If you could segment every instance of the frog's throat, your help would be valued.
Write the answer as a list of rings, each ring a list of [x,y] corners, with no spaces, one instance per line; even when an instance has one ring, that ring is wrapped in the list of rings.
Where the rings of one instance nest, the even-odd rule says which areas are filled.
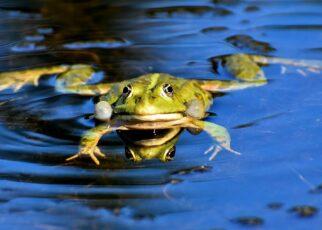
[[[133,114],[119,115],[115,115],[114,119],[115,118],[119,120],[126,121],[165,121],[169,121],[178,120],[184,117],[183,114],[179,113],[169,113],[167,114],[159,114],[141,115]]]

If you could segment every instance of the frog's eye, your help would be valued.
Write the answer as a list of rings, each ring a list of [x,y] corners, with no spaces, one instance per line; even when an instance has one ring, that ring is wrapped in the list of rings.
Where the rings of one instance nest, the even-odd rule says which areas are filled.
[[[165,157],[166,161],[170,161],[173,160],[174,156],[175,158],[176,147],[174,146],[171,148],[170,148],[166,154],[166,159]]]
[[[131,150],[127,147],[125,147],[125,154],[126,158],[130,160],[134,160],[134,156]]]
[[[123,92],[122,92],[125,97],[127,97],[131,94],[132,90],[132,86],[130,85],[128,85],[123,88]]]
[[[169,84],[164,84],[163,86],[163,90],[166,95],[170,97],[172,97],[174,92],[174,91],[173,87]]]

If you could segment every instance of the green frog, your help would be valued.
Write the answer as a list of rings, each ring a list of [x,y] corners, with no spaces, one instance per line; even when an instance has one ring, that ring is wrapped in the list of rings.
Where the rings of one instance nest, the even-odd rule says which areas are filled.
[[[311,70],[320,70],[322,65],[319,61],[295,60],[244,54],[225,55],[217,58],[236,79],[232,80],[220,80],[212,79],[208,80],[188,79],[177,77],[164,73],[150,73],[132,79],[114,83],[86,84],[96,70],[90,65],[63,65],[18,71],[0,73],[0,90],[11,88],[17,91],[23,86],[27,84],[37,85],[42,75],[57,74],[56,85],[56,90],[63,93],[71,93],[90,96],[99,96],[99,100],[95,107],[94,117],[101,122],[97,126],[85,132],[81,139],[78,153],[66,159],[68,161],[84,156],[90,157],[96,165],[100,164],[99,159],[105,156],[98,147],[98,143],[103,135],[116,131],[122,136],[122,133],[132,131],[163,132],[167,133],[161,137],[133,141],[129,138],[126,153],[127,157],[135,161],[145,159],[158,158],[163,161],[167,161],[173,158],[175,150],[173,149],[176,138],[182,129],[188,129],[191,133],[205,131],[212,137],[216,144],[212,148],[212,159],[222,148],[236,154],[240,153],[231,148],[231,140],[228,131],[222,126],[206,121],[207,113],[213,101],[213,93],[223,92],[261,86],[267,83],[264,73],[259,65],[264,64],[279,63],[307,68]],[[148,146],[149,151],[143,151]]]

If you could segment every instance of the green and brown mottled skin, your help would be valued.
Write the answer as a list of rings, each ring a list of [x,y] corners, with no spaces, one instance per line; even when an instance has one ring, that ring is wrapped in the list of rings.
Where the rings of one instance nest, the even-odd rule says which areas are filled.
[[[235,76],[236,80],[194,80],[181,78],[162,73],[150,73],[128,80],[116,83],[102,83],[94,85],[85,84],[95,71],[91,65],[65,65],[10,72],[0,73],[0,90],[11,88],[18,90],[26,84],[37,84],[40,77],[47,74],[58,74],[56,82],[56,88],[59,92],[91,96],[101,95],[94,116],[103,122],[88,131],[81,138],[79,152],[66,160],[71,160],[83,156],[89,156],[98,166],[100,162],[96,157],[104,157],[97,145],[102,136],[113,131],[121,132],[135,130],[170,130],[167,134],[160,138],[129,144],[128,154],[131,154],[131,158],[136,161],[144,159],[158,158],[163,161],[169,160],[165,153],[169,153],[176,140],[175,136],[184,128],[191,130],[205,130],[217,143],[213,156],[222,149],[238,153],[230,148],[230,136],[225,128],[213,123],[204,121],[208,109],[211,105],[213,100],[212,93],[230,91],[259,86],[266,84],[266,79],[262,70],[258,64],[278,63],[306,68],[313,71],[319,71],[322,67],[321,61],[310,60],[294,60],[242,54],[236,54],[219,57],[228,71]]]

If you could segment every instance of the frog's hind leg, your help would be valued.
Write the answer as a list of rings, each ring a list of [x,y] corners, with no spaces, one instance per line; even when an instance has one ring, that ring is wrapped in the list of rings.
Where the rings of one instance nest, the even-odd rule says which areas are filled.
[[[25,70],[21,70],[5,72],[0,73],[0,91],[3,90],[11,88],[15,91],[17,91],[21,88],[26,85],[32,85],[37,86],[40,78],[45,75],[57,74],[62,73],[68,70],[70,66],[66,65],[61,65],[57,66],[47,67],[32,68],[34,69]]]
[[[0,73],[0,91],[11,88],[15,91],[17,91],[21,88],[26,85],[32,85],[37,86],[40,78],[45,75],[60,74],[57,78],[55,87],[57,91],[64,93],[72,93],[91,96],[105,94],[110,88],[110,84],[104,83],[93,85],[86,85],[87,81],[91,78],[95,71],[93,67],[89,65],[57,65],[59,66],[46,67],[42,67],[25,70],[12,71]]]
[[[219,125],[210,122],[198,120],[193,120],[191,124],[189,125],[193,124],[195,129],[197,127],[203,130],[209,134],[218,144],[217,145],[213,145],[204,153],[209,154],[207,153],[211,152],[211,156],[208,159],[213,160],[219,152],[223,149],[225,149],[232,153],[239,155],[240,155],[240,153],[232,149],[230,145],[231,145],[231,139],[227,129]]]
[[[279,64],[283,65],[282,68],[282,72],[285,72],[286,66],[292,66],[300,68],[303,68],[308,71],[315,73],[320,73],[322,70],[322,61],[320,60],[315,60],[297,59],[281,58],[277,57],[273,57],[257,55],[249,55],[250,58],[255,62],[259,64],[265,65],[272,64]],[[305,75],[305,73],[301,69],[297,69],[300,74]]]
[[[113,128],[108,124],[104,123],[104,124],[99,125],[87,131],[82,137],[80,143],[79,152],[76,154],[66,159],[66,161],[70,161],[83,156],[87,156],[91,158],[94,162],[97,165],[101,164],[97,158],[98,157],[105,157],[105,155],[101,152],[97,146],[98,143],[102,136],[105,134],[112,132],[115,128]]]
[[[235,80],[201,80],[203,81],[199,81],[202,88],[207,91],[214,93],[223,92],[227,92],[249,88],[262,86],[268,83],[267,82],[266,80],[256,80],[251,82],[247,82]]]
[[[267,81],[264,73],[260,66],[247,55],[245,54],[236,54],[234,55],[225,56],[221,57],[218,57],[222,62],[227,71],[237,79],[235,80],[203,80],[199,81],[202,88],[210,92],[224,92],[243,89],[252,87],[256,87],[264,85],[268,82]],[[218,61],[217,59],[213,61]]]
[[[75,65],[71,66],[69,70],[62,73],[57,77],[55,89],[58,91],[64,93],[70,93],[89,96],[101,95],[107,93],[110,88],[110,84],[106,83],[97,84],[93,85],[87,84],[87,81],[92,78],[93,74],[95,74],[95,70],[92,66],[80,64],[81,65]]]
[[[208,91],[213,92],[224,92],[243,89],[251,87],[256,87],[264,85],[268,82],[263,71],[259,65],[279,64],[283,65],[282,68],[282,72],[285,72],[286,66],[291,66],[298,67],[297,71],[303,75],[307,75],[301,68],[314,73],[320,73],[322,70],[322,60],[300,60],[283,58],[262,56],[261,55],[241,54],[235,54],[231,55],[223,56],[213,58],[212,61],[217,64],[218,61],[221,61],[226,70],[238,80],[225,81],[217,80],[210,80],[200,81],[202,88]]]

